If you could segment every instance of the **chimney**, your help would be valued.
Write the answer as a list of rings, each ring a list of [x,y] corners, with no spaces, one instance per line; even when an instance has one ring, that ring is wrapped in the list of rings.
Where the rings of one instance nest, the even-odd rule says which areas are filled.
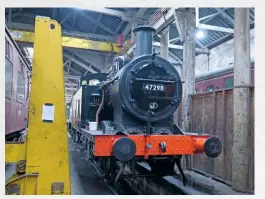
[[[153,54],[153,49],[152,45],[153,41],[153,35],[156,31],[155,29],[149,26],[141,26],[137,27],[133,30],[136,35],[136,57],[149,54]]]

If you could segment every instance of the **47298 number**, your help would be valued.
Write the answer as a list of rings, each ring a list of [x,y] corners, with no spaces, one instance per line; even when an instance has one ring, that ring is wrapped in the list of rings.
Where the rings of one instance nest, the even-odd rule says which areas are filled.
[[[165,86],[164,85],[150,84],[144,84],[143,86],[144,90],[155,91],[165,91]]]

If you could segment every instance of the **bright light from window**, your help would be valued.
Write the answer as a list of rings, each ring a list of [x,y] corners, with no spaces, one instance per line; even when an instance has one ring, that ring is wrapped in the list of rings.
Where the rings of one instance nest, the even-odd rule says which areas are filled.
[[[204,36],[204,32],[200,31],[198,31],[196,35],[196,36],[198,39],[202,39],[205,35]]]

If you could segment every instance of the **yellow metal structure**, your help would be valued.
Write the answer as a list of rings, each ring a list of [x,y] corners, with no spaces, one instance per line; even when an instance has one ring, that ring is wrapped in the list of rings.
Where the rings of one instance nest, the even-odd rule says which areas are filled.
[[[17,143],[12,143],[8,144],[8,142],[5,146],[5,162],[8,162],[13,163],[18,161],[19,160],[25,160],[26,150],[25,146],[27,145],[23,144]]]
[[[62,39],[62,45],[63,47],[67,47],[81,49],[93,50],[98,51],[109,52],[113,52],[117,53],[121,50],[117,47],[117,43],[104,42],[100,41],[96,41],[80,38],[73,37],[67,36],[63,36]],[[12,35],[16,41],[25,42],[31,43],[34,42],[35,37],[35,33],[30,31],[10,30],[10,31]]]
[[[28,132],[25,143],[17,144],[6,144],[6,161],[17,162],[17,170],[16,174],[10,178],[6,185],[6,194],[37,195],[51,195],[55,194],[66,195],[71,195],[69,160],[68,149],[68,138],[66,120],[65,98],[64,89],[63,55],[62,48],[61,27],[56,21],[41,17],[36,17],[35,26],[34,52],[32,72],[32,82],[30,98],[30,106]]]

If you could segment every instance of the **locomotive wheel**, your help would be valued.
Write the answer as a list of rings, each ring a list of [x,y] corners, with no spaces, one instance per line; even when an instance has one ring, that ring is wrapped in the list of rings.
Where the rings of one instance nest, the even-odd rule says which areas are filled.
[[[151,172],[154,174],[155,174],[160,177],[166,176],[168,175],[172,175],[174,174],[174,170],[175,162],[173,162],[169,160],[157,160],[156,162],[150,161],[148,162],[151,168]]]
[[[118,170],[118,166],[116,161],[115,158],[110,158],[112,159],[107,159],[109,160],[109,164],[108,164],[109,166],[107,176],[110,184],[111,183],[113,185],[115,185],[115,179],[117,175],[118,171],[116,170]]]
[[[100,166],[104,173],[107,173],[105,174],[109,173],[110,169],[110,160],[107,158],[101,158],[100,162]]]

